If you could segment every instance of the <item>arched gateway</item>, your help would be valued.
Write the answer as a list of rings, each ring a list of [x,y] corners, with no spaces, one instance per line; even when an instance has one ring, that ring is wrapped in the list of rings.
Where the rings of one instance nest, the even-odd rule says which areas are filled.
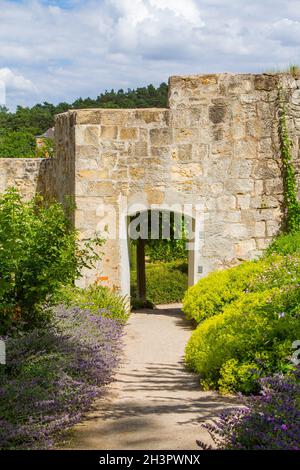
[[[119,289],[124,293],[129,293],[129,268],[127,226],[128,216],[138,210],[165,207],[189,213],[194,221],[194,242],[191,256],[190,283],[195,283],[198,278],[213,270],[233,265],[243,260],[258,256],[281,225],[283,195],[280,148],[278,129],[278,86],[283,87],[287,103],[288,123],[295,161],[299,166],[300,112],[300,99],[299,80],[287,74],[271,75],[243,75],[222,74],[170,78],[169,109],[90,109],[70,111],[56,117],[57,156],[52,168],[56,196],[62,200],[65,195],[74,195],[76,204],[75,225],[83,238],[108,226],[104,257],[98,269],[84,272],[82,283],[86,285],[100,278],[104,283]]]
[[[280,228],[283,212],[283,193],[278,116],[279,107],[278,92],[280,87],[285,100],[289,134],[293,144],[293,155],[296,168],[300,166],[299,148],[300,134],[300,79],[289,74],[222,74],[181,77],[171,77],[169,84],[169,109],[93,109],[73,110],[57,116],[55,130],[58,155],[52,160],[7,162],[0,158],[1,179],[0,189],[15,183],[26,195],[39,191],[63,201],[66,195],[75,197],[76,207],[73,222],[83,238],[108,226],[108,239],[103,249],[104,257],[98,268],[83,273],[82,284],[87,285],[100,278],[105,284],[129,293],[129,273],[127,223],[129,215],[135,211],[163,207],[182,212],[189,212],[194,221],[194,242],[191,256],[190,283],[195,283],[198,278],[213,270],[233,265],[258,255]]]

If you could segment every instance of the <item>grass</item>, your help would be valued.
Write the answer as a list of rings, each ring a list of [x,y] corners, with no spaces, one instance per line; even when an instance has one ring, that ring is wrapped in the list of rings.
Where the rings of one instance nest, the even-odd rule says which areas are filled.
[[[264,73],[276,74],[287,73],[291,74],[294,77],[299,75],[300,73],[300,66],[296,64],[290,64],[290,65],[283,67],[277,67],[271,68],[265,71]]]
[[[187,263],[180,261],[174,261],[172,262],[159,262],[146,264],[146,282],[147,300],[149,304],[163,304],[181,302],[182,300],[188,285],[188,276],[187,272],[188,268]],[[136,299],[137,285],[136,274],[136,270],[131,270],[131,290],[132,304],[137,306]]]

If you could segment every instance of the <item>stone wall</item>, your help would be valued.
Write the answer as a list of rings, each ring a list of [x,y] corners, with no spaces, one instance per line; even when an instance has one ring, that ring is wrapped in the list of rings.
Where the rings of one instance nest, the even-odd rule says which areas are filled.
[[[128,262],[124,241],[119,239],[120,225],[125,223],[120,217],[114,222],[114,214],[119,212],[121,201],[125,198],[129,207],[133,204],[143,203],[149,208],[154,204],[192,204],[202,208],[202,216],[197,226],[197,247],[194,254],[193,281],[213,270],[234,265],[243,260],[254,258],[260,254],[280,228],[283,216],[283,193],[278,128],[278,85],[284,89],[288,103],[287,109],[289,130],[293,143],[293,152],[296,166],[299,170],[300,104],[299,81],[288,75],[241,75],[223,74],[170,78],[169,109],[121,110],[80,110],[71,112],[75,133],[75,196],[77,207],[75,218],[76,226],[84,237],[92,234],[96,228],[107,226],[111,232],[116,230],[116,239],[109,238],[106,244],[103,263],[94,271],[85,273],[83,285],[99,279],[107,279],[108,284],[127,292]]]
[[[51,191],[52,169],[53,163],[51,159],[15,158],[0,158],[0,194],[10,187],[14,187],[18,189],[24,198],[24,200],[30,200],[36,193],[47,194]]]
[[[213,270],[228,267],[260,255],[280,228],[283,218],[283,192],[278,125],[278,87],[282,87],[287,103],[287,118],[289,133],[293,143],[293,155],[298,179],[300,184],[300,80],[287,74],[262,75],[244,74],[222,74],[179,77],[170,77],[169,109],[137,109],[133,110],[103,109],[75,110],[59,115],[56,120],[57,156],[51,161],[13,159],[0,160],[2,191],[10,182],[20,188],[27,198],[37,189],[49,196],[64,202],[66,195],[74,198],[77,208],[74,215],[74,222],[82,238],[92,236],[97,229],[104,234],[104,227],[108,226],[108,239],[105,245],[103,261],[93,270],[84,272],[82,286],[99,280],[128,294],[129,271],[128,248],[125,234],[128,215],[133,214],[142,202],[147,209],[157,205],[191,205],[196,235],[193,253],[190,262],[190,282],[196,282],[198,278]]]

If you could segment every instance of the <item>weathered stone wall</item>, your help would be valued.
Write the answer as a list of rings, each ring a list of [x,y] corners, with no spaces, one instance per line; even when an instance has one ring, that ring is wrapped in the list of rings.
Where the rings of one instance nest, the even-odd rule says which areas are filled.
[[[27,158],[0,158],[0,194],[10,187],[14,187],[20,191],[25,200],[30,200],[37,193],[46,194],[50,191],[51,185],[51,178],[52,160]]]
[[[48,194],[56,199],[64,204],[69,204],[70,199],[74,202],[75,190],[75,166],[76,162],[75,147],[75,117],[74,113],[70,112],[68,113],[64,113],[56,116],[55,123],[56,158],[52,159],[53,165],[51,173],[49,177],[51,181],[51,189]]]
[[[129,262],[123,252],[127,249],[118,238],[120,219],[114,228],[114,215],[120,207],[121,202],[125,197],[129,206],[135,203],[144,203],[148,208],[153,204],[199,204],[203,209],[203,216],[197,231],[198,243],[195,258],[196,279],[215,269],[231,266],[243,260],[258,256],[278,231],[282,222],[283,212],[283,194],[278,126],[278,86],[284,89],[288,103],[287,109],[289,130],[293,143],[293,153],[296,166],[299,170],[300,104],[299,81],[288,75],[239,75],[223,74],[202,76],[174,77],[170,78],[169,109],[137,110],[81,110],[72,112],[75,128],[75,170],[76,226],[85,237],[91,235],[97,226],[102,228],[106,223],[110,230],[116,229],[117,239],[108,241],[105,247],[105,255],[102,265],[93,272],[85,272],[84,284],[95,281],[97,277],[108,279],[109,285],[128,290],[125,279],[129,272],[124,272],[124,263]]]
[[[93,270],[84,272],[82,285],[99,280],[128,293],[129,269],[127,239],[119,234],[126,232],[127,209],[121,210],[125,203],[132,213],[142,204],[149,209],[154,204],[162,205],[189,204],[202,208],[194,213],[196,234],[192,265],[192,283],[212,270],[231,266],[243,260],[258,256],[279,230],[283,219],[283,192],[278,122],[278,87],[282,88],[287,102],[286,110],[289,132],[293,145],[293,156],[300,188],[300,80],[287,74],[261,75],[220,74],[182,77],[171,77],[169,91],[169,109],[112,110],[108,109],[76,110],[59,115],[56,120],[57,156],[51,160],[0,160],[2,191],[11,181],[28,197],[38,190],[63,202],[68,195],[75,199],[77,208],[74,215],[74,222],[82,237],[92,236],[97,229],[103,234],[104,226],[108,226],[108,240],[105,245],[103,262]]]
[[[250,259],[260,254],[280,228],[282,217],[283,194],[278,126],[278,85],[286,89],[288,101],[297,105],[299,98],[298,82],[290,76],[271,75],[237,75],[223,74],[198,77],[174,77],[170,79],[170,101],[172,125],[177,141],[182,134],[191,145],[191,153],[198,153],[198,163],[201,168],[202,175],[194,180],[198,185],[196,193],[202,196],[205,209],[204,240],[201,257],[205,272],[221,267],[231,266],[241,260]],[[299,130],[291,118],[289,124],[293,145],[295,160],[299,162]],[[292,115],[293,107],[288,106],[288,114]]]

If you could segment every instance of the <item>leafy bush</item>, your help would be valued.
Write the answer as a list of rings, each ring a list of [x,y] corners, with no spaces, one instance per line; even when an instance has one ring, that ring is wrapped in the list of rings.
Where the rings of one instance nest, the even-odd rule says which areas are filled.
[[[257,391],[257,377],[277,372],[287,372],[293,368],[287,357],[292,353],[292,343],[295,339],[300,338],[300,290],[296,287],[290,287],[283,291],[278,288],[254,293],[245,293],[236,300],[228,304],[221,313],[202,322],[193,333],[187,345],[185,358],[188,365],[201,376],[201,384],[206,388],[218,388],[225,392],[238,392],[249,393]]]
[[[255,292],[270,289],[274,287],[295,286],[300,285],[300,255],[296,253],[297,254],[283,256],[275,254],[268,257],[268,263],[265,264],[265,270],[257,275],[247,289],[248,292]]]
[[[213,439],[217,449],[258,450],[300,450],[300,376],[299,369],[293,374],[286,376],[278,375],[262,379],[261,384],[262,390],[259,396],[249,397],[245,403],[246,407],[234,411],[232,410],[224,412],[215,424],[206,424],[202,426],[208,430]],[[199,447],[206,449],[210,447],[197,440]]]
[[[151,262],[155,262],[159,261],[164,262],[170,262],[178,260],[185,260],[187,257],[187,253],[186,244],[187,242],[185,238],[181,239],[173,239],[167,240],[163,239],[155,240],[148,240],[146,247],[146,254]]]
[[[42,145],[37,147],[36,150],[35,154],[37,158],[50,158],[55,156],[55,140],[50,138],[43,138],[43,142]]]
[[[127,321],[129,315],[128,312],[129,308],[128,303],[128,299],[125,297],[121,297],[106,287],[99,285],[93,285],[85,289],[77,288],[72,286],[64,287],[56,294],[55,299],[56,303],[62,303],[66,305],[74,307],[76,306],[83,310],[87,309],[93,313],[100,313],[102,317],[108,317],[123,323]]]
[[[34,157],[36,148],[36,142],[35,138],[33,134],[27,131],[22,131],[8,130],[0,127],[0,158],[6,158],[11,157],[15,158],[20,157]]]
[[[300,252],[300,232],[293,233],[281,235],[275,239],[267,249],[266,251],[266,255],[271,255],[269,254],[275,253],[283,255],[286,255],[295,253]]]
[[[176,261],[178,262],[166,263],[151,263],[146,266],[146,286],[147,300],[153,304],[163,304],[177,302],[181,302],[182,299],[187,288],[187,265],[184,263]],[[131,297],[136,298],[136,273],[133,271],[132,276]]]
[[[283,235],[275,239],[262,258],[256,261],[245,262],[238,266],[225,270],[214,272],[201,279],[198,283],[187,290],[183,302],[183,310],[188,319],[193,318],[199,323],[209,317],[221,313],[226,305],[236,299],[246,291],[251,292],[251,291],[262,290],[278,285],[279,286],[300,283],[300,270],[299,266],[300,260],[300,231],[292,234]]]
[[[43,306],[46,302],[50,303],[51,297],[62,284],[72,281],[80,275],[80,271],[83,266],[91,266],[98,256],[93,247],[103,242],[96,237],[94,246],[91,240],[82,245],[78,245],[77,234],[66,217],[60,204],[56,203],[45,205],[42,200],[37,198],[29,202],[23,202],[18,192],[12,188],[4,194],[0,196],[0,334],[4,334],[14,325],[20,327],[32,327],[45,318]]]
[[[214,272],[203,278],[195,285],[188,289],[183,300],[183,311],[188,319],[194,318],[198,323],[223,311],[224,306],[238,298],[249,285],[258,273],[264,272],[265,267],[265,263],[261,261],[259,262],[251,261],[253,262],[246,262],[236,267],[225,270]]]
[[[121,344],[120,339],[122,331],[120,323],[112,319],[76,307],[69,309],[61,307],[54,312],[52,324],[43,329],[36,329],[15,339],[10,338],[6,341],[7,351],[7,365],[0,376],[0,449],[25,449],[50,448],[60,436],[62,431],[80,420],[84,412],[88,410],[93,400],[103,392],[103,386],[111,380],[114,369],[118,363]]]

